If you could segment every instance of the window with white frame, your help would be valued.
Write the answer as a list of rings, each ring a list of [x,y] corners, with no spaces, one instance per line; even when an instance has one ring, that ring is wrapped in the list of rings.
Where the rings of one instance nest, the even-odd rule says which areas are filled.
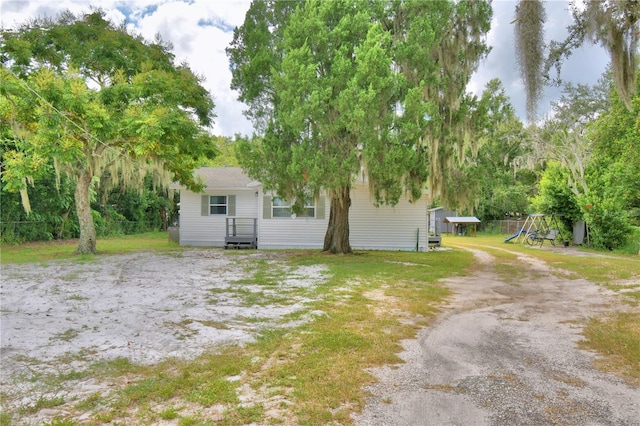
[[[291,202],[278,197],[272,197],[272,217],[276,218],[279,217],[291,217],[293,213]],[[296,215],[298,217],[306,217],[315,218],[315,204],[310,200],[305,200],[304,210]]]
[[[219,195],[213,195],[209,197],[209,213],[212,215],[227,215],[227,196]]]

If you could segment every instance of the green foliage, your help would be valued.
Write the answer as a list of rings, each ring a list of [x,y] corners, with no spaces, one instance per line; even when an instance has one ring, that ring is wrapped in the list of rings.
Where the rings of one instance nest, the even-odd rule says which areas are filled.
[[[595,248],[610,250],[623,246],[628,240],[631,228],[621,204],[614,199],[591,196],[585,200],[588,204],[585,205],[584,217],[589,227],[589,235],[591,243]]]
[[[486,198],[481,199],[477,211],[477,216],[483,220],[501,220],[511,213],[524,213],[528,211],[529,205],[527,190],[524,186],[516,184],[503,184],[489,187],[485,187],[485,191],[490,192],[490,196]]]
[[[2,226],[0,241],[11,244],[27,241],[45,240],[77,237],[78,233],[77,218],[75,214],[73,195],[73,185],[65,176],[61,177],[60,182],[56,185],[55,174],[52,167],[46,167],[39,171],[38,176],[33,179],[33,183],[30,187],[30,203],[32,207],[32,214],[27,214],[22,205],[22,201],[19,193],[9,191],[2,185],[0,196],[0,219]]]
[[[591,171],[591,178],[597,182],[599,192],[606,188],[607,196],[618,198],[626,210],[630,211],[640,208],[640,147],[638,143],[640,139],[640,122],[638,121],[640,108],[640,95],[633,98],[633,110],[629,111],[617,97],[613,90],[609,93],[612,99],[610,108],[607,113],[599,116],[589,128],[589,137],[593,140],[594,148],[594,158],[597,159]]]
[[[72,184],[67,177],[63,175],[58,188],[56,188],[54,171],[50,167],[48,174],[42,173],[42,178],[34,179],[34,183],[30,190],[31,214],[27,215],[22,206],[19,194],[3,190],[0,197],[1,231],[0,241],[5,244],[16,244],[29,241],[44,241],[54,239],[63,239],[78,238],[80,233],[78,221],[74,205]],[[94,199],[92,206],[92,213],[97,235],[104,236],[126,235],[164,229],[170,223],[175,212],[174,200],[169,199],[167,191],[155,187],[149,174],[145,179],[145,186],[137,190],[120,186]]]
[[[538,185],[539,192],[532,200],[532,206],[537,213],[553,214],[552,213],[562,214],[576,220],[581,218],[581,212],[575,196],[567,185],[568,173],[563,167],[556,163],[549,163],[546,169],[543,173]]]
[[[175,180],[195,190],[202,186],[194,180],[193,170],[202,158],[213,158],[217,151],[204,127],[212,123],[214,103],[198,77],[184,64],[176,65],[170,46],[158,41],[150,43],[122,27],[117,27],[105,19],[103,12],[98,11],[78,16],[66,12],[54,20],[34,20],[14,30],[3,30],[0,45],[4,66],[0,71],[0,118],[11,126],[3,130],[3,140],[10,142],[2,152],[4,170],[2,175],[3,191],[20,192],[25,211],[31,211],[26,185],[39,176],[40,171],[53,165],[57,183],[63,174],[75,184],[75,204],[80,226],[80,252],[95,252],[95,229],[90,212],[90,192],[93,179],[99,179],[103,185],[143,186],[146,174],[151,171],[155,182],[166,185]]]
[[[477,187],[475,197],[478,201],[476,213],[483,220],[500,220],[510,213],[527,213],[528,209],[531,181],[530,175],[526,171],[527,164],[526,158],[531,155],[532,148],[523,127],[507,97],[504,89],[498,80],[492,80],[488,84],[478,104],[478,124],[481,143],[473,164],[477,169],[474,181]]]
[[[610,107],[608,96],[611,82],[603,76],[595,86],[582,85],[564,84],[561,98],[552,104],[553,117],[545,121],[544,125],[539,129],[534,128],[533,137],[536,147],[536,156],[544,161],[553,161],[558,163],[568,171],[567,182],[571,190],[576,196],[589,194],[588,170],[594,159],[594,143],[593,138],[589,136],[589,129],[596,118],[607,113]]]
[[[470,191],[449,190],[453,184],[461,181],[462,160],[472,127],[474,102],[464,91],[479,60],[489,52],[482,38],[489,29],[491,10],[489,2],[395,2],[391,8],[388,2],[355,0],[306,1],[301,3],[277,0],[254,0],[242,25],[234,31],[234,38],[228,50],[233,75],[232,88],[239,90],[241,100],[251,106],[247,114],[264,134],[250,142],[243,142],[238,149],[239,162],[249,174],[300,208],[302,201],[324,189],[331,195],[331,217],[325,240],[325,250],[336,251],[335,240],[347,239],[344,250],[348,251],[348,223],[349,189],[354,180],[364,175],[369,185],[374,203],[395,205],[404,193],[418,199],[427,181],[433,194],[440,192],[445,199],[467,196]]]
[[[605,77],[592,88],[582,85],[565,85],[562,99],[553,105],[555,117],[548,121],[538,135],[539,156],[550,160],[538,186],[540,192],[533,200],[533,204],[540,213],[563,213],[563,221],[569,226],[574,220],[585,219],[589,229],[589,241],[596,248],[611,250],[625,246],[629,241],[631,219],[640,205],[640,156],[637,142],[640,138],[638,123],[638,109],[640,101],[637,96],[633,99],[633,110],[628,109],[620,100],[609,79]]]
[[[532,207],[536,213],[553,214],[558,215],[561,221],[570,229],[574,221],[582,219],[582,212],[575,194],[571,190],[568,184],[569,174],[567,170],[558,164],[553,162],[549,163],[538,184],[538,193],[532,200]]]
[[[239,163],[236,154],[236,147],[243,141],[247,139],[239,135],[235,135],[233,139],[229,137],[225,137],[219,136],[215,137],[217,144],[218,154],[215,159],[206,161],[206,163],[202,166],[213,167],[239,167]]]
[[[636,255],[640,254],[640,226],[632,226],[629,233],[629,237],[627,239],[627,243],[623,246],[619,247],[617,251],[621,253],[628,254]]]
[[[585,218],[590,228],[590,236],[595,247],[611,250],[624,246],[630,242],[632,217],[640,206],[640,151],[639,147],[640,131],[638,116],[640,109],[640,96],[633,97],[631,110],[622,102],[616,91],[610,90],[610,108],[604,113],[595,118],[589,126],[587,133],[593,144],[594,158],[588,169],[587,178],[589,185],[589,193],[584,199],[584,205],[591,205],[591,209],[585,209]]]

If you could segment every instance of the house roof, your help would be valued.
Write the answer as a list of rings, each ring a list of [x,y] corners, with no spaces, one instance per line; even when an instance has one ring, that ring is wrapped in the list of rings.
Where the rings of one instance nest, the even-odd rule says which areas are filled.
[[[444,221],[448,223],[463,224],[470,224],[479,223],[481,222],[478,218],[474,217],[445,217]]]
[[[231,167],[216,168],[208,167],[196,169],[195,171],[195,175],[200,177],[203,181],[207,188],[213,189],[218,188],[245,188],[253,181],[241,168]]]
[[[206,188],[211,189],[248,189],[251,187],[248,185],[254,182],[241,168],[233,167],[204,167],[195,170],[194,175],[202,180]],[[172,184],[171,187],[175,189],[184,189],[180,184]]]
[[[451,214],[455,214],[455,212],[451,210],[446,209],[444,206],[438,206],[440,207],[436,207],[428,209],[429,212],[434,212],[442,210],[442,211],[447,212]]]

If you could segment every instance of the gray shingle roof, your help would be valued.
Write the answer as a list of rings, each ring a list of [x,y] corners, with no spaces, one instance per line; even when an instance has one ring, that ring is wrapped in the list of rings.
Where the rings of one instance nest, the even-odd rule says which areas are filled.
[[[246,175],[241,168],[228,167],[220,168],[205,167],[195,170],[195,175],[200,177],[206,186],[206,187],[211,189],[220,188],[230,189],[231,188],[246,188],[249,183],[254,181]]]

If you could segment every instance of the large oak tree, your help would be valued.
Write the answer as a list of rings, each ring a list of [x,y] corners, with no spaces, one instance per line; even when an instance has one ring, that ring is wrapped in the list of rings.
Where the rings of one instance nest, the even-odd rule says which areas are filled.
[[[350,253],[348,221],[351,185],[358,176],[368,181],[374,204],[395,204],[406,191],[415,199],[419,197],[427,180],[432,194],[443,191],[455,158],[463,152],[473,127],[465,88],[478,62],[488,51],[483,39],[489,28],[491,9],[488,2],[338,0],[294,2],[275,0],[254,0],[241,27],[235,29],[233,41],[228,49],[233,76],[232,88],[239,90],[241,100],[249,106],[247,113],[261,134],[254,142],[241,145],[240,160],[251,176],[261,180],[267,188],[298,204],[298,208],[324,188],[331,198],[330,216],[324,243],[325,252]]]
[[[25,209],[38,208],[29,204],[27,184],[40,169],[52,164],[58,176],[65,174],[75,181],[75,204],[80,226],[80,240],[77,252],[84,253],[96,252],[96,233],[90,208],[91,192],[97,183],[119,185],[143,185],[145,175],[151,172],[157,182],[166,184],[175,179],[195,190],[201,186],[194,180],[193,171],[201,157],[213,158],[216,153],[215,144],[205,128],[212,123],[214,106],[211,96],[201,85],[201,78],[194,74],[186,64],[176,64],[170,46],[158,39],[152,43],[106,20],[101,11],[76,16],[68,12],[55,19],[37,19],[16,29],[3,29],[0,47],[2,65],[0,80],[0,117],[3,126],[8,126],[14,140],[14,149],[2,153],[3,168],[2,181],[6,189],[22,192]]]

